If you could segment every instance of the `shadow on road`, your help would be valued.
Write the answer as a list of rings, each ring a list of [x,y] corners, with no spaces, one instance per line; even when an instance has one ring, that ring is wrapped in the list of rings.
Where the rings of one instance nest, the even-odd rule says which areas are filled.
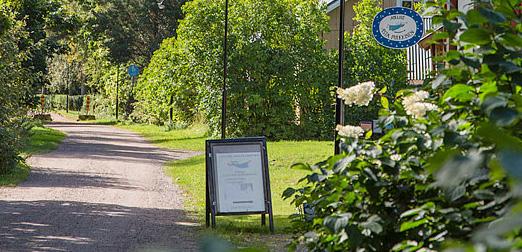
[[[138,187],[131,185],[124,180],[112,177],[108,177],[111,175],[103,174],[89,173],[76,171],[74,172],[63,172],[42,168],[34,169],[31,173],[32,179],[30,185],[22,184],[20,187],[22,188],[26,186],[31,187],[45,187],[50,188],[62,187],[69,188],[92,188],[96,187],[101,188],[122,189],[124,190],[139,189]]]
[[[197,251],[196,237],[192,237],[200,227],[184,219],[187,213],[181,210],[165,209],[153,209],[137,208],[106,204],[95,204],[76,202],[50,201],[33,201],[29,202],[13,201],[0,201],[0,251],[146,251]],[[130,241],[128,237],[135,237]]]

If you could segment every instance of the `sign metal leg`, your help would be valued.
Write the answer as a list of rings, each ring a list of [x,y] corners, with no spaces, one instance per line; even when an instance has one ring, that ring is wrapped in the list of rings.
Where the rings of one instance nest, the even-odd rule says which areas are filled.
[[[216,227],[216,210],[214,204],[212,207],[211,222],[213,223],[211,223],[212,225],[212,229],[215,229]]]

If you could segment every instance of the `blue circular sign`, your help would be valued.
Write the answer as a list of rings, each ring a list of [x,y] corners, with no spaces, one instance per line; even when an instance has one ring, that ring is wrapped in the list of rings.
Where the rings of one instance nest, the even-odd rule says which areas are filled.
[[[378,43],[386,47],[394,49],[402,49],[410,47],[416,44],[421,40],[424,33],[424,24],[421,15],[411,9],[402,7],[392,7],[384,10],[376,15],[373,22],[373,35]]]
[[[133,64],[134,65],[129,66],[128,71],[128,73],[130,77],[134,77],[138,76],[140,72],[139,67]]]

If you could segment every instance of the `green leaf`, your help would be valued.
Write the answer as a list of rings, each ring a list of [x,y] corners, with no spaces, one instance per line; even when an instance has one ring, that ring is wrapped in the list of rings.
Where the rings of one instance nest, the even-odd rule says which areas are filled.
[[[291,197],[294,193],[295,195],[296,190],[293,188],[287,188],[283,193],[282,195],[283,199],[287,199]]]
[[[463,185],[459,185],[459,186],[451,188],[447,191],[447,196],[450,201],[453,202],[459,199],[465,195],[466,191],[466,187]]]
[[[466,30],[460,37],[461,41],[470,43],[478,45],[485,45],[490,43],[491,41],[491,37],[489,33],[486,30],[474,28],[473,28]]]
[[[296,163],[291,166],[291,169],[304,170],[309,171],[313,171],[313,170],[309,164],[303,163]]]
[[[448,90],[446,92],[443,97],[443,100],[447,100],[450,99],[455,100],[461,102],[467,102],[471,100],[477,96],[474,92],[474,88],[471,86],[466,85],[462,84],[457,84],[452,87]]]
[[[480,167],[482,167],[484,160],[484,156],[481,152],[477,151],[473,151],[464,155],[460,155],[454,156],[449,158],[435,175],[437,185],[449,189],[451,189],[461,184],[464,180],[468,179],[474,175]]]
[[[371,138],[373,135],[373,130],[369,130],[369,131],[365,133],[365,139],[371,139]]]
[[[498,156],[501,164],[504,169],[508,172],[508,174],[516,178],[517,179],[522,181],[522,151],[521,149],[517,149],[511,148],[513,149],[503,149],[499,152]]]
[[[487,82],[483,84],[482,84],[479,89],[480,95],[480,99],[485,102],[485,97],[486,97],[491,94],[498,92],[498,90],[497,86],[495,82]]]
[[[421,212],[425,210],[421,207],[422,208],[417,208],[409,210],[405,212],[400,215],[400,218],[403,218],[411,216],[416,215]]]
[[[442,23],[443,23],[444,29],[445,27],[447,31],[452,34],[455,34],[457,31],[461,26],[461,24],[459,23],[450,21],[445,19]]]
[[[449,33],[447,32],[439,32],[435,33],[432,37],[432,40],[436,41],[449,38]]]
[[[432,84],[432,88],[435,89],[437,89],[440,85],[445,84],[449,83],[448,82],[447,76],[444,75],[444,74],[440,74],[433,80]]]
[[[522,38],[519,36],[509,33],[507,33],[500,37],[499,42],[501,44],[507,49],[513,51],[518,51],[522,50]]]
[[[387,98],[383,96],[381,96],[381,104],[383,108],[388,109],[389,109],[389,102]]]
[[[420,219],[422,220],[414,221],[409,221],[401,224],[400,228],[400,232],[406,231],[420,226],[429,222],[427,219]]]
[[[477,190],[473,192],[473,194],[477,199],[484,200],[489,200],[494,199],[495,195],[492,191],[484,189],[485,190]]]
[[[372,216],[365,221],[366,222],[361,223],[361,225],[363,228],[371,230],[372,232],[376,234],[380,234],[383,230],[383,228],[381,224],[379,222],[383,221],[382,220],[379,216],[375,215],[372,215]]]
[[[350,213],[347,213],[339,215],[327,216],[324,220],[324,225],[329,228],[336,233],[337,233],[342,229],[343,229],[347,226],[348,222],[352,215]]]
[[[466,13],[466,18],[468,25],[481,24],[483,24],[487,22],[487,19],[483,16],[482,16],[478,10],[469,10],[467,14]]]
[[[501,127],[509,127],[515,125],[520,120],[520,116],[518,112],[518,111],[515,110],[510,108],[504,107],[499,107],[492,110],[490,116],[489,116],[492,121],[497,125]]]
[[[504,15],[489,8],[480,7],[479,9],[479,13],[484,17],[491,23],[495,24],[499,23],[507,21],[506,20],[506,17],[505,19]]]
[[[505,107],[507,104],[507,99],[503,98],[505,97],[497,96],[489,96],[491,97],[487,97],[481,106],[483,111],[488,115],[490,115],[493,110],[500,107]]]

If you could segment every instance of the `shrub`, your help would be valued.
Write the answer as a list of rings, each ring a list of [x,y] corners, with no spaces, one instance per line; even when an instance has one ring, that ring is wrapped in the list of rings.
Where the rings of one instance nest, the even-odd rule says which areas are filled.
[[[228,136],[264,135],[273,139],[281,139],[326,138],[330,136],[334,116],[333,109],[334,97],[329,88],[333,83],[335,72],[335,60],[329,52],[323,48],[324,42],[320,37],[321,32],[327,30],[327,16],[315,0],[298,1],[292,0],[270,0],[266,1],[240,0],[230,2],[229,66],[228,85],[227,128]],[[203,113],[206,117],[212,135],[218,135],[221,130],[221,94],[223,66],[223,27],[222,23],[224,8],[223,1],[188,1],[184,6],[186,17],[180,24],[177,38],[165,40],[161,49],[157,51],[151,64],[145,71],[138,88],[140,115],[149,115],[148,121],[165,121],[170,107],[174,108],[175,119],[179,121],[190,121],[197,113]],[[172,95],[174,99],[172,105],[169,99]]]
[[[307,184],[300,188],[288,188],[282,196],[293,199],[295,205],[304,209],[304,215],[297,215],[292,218],[301,232],[293,246],[303,243],[315,251],[396,251],[441,250],[449,240],[474,243],[476,247],[497,250],[522,249],[520,231],[522,227],[520,222],[522,205],[519,194],[522,158],[522,110],[521,7],[516,1],[495,0],[490,2],[477,2],[477,9],[464,14],[454,10],[447,11],[441,4],[434,6],[434,20],[443,24],[445,30],[434,35],[438,39],[447,39],[458,48],[441,57],[447,68],[420,90],[411,89],[398,92],[392,104],[382,97],[381,126],[392,125],[392,129],[375,141],[351,133],[348,129],[339,128],[344,135],[342,147],[343,153],[315,165],[298,164],[294,167],[309,170],[311,174],[302,179]]]
[[[20,38],[24,38],[26,34],[21,31],[23,24],[14,20],[12,11],[5,6],[0,5],[0,56],[0,89],[0,174],[4,174],[10,171],[18,163],[20,159],[18,155],[25,131],[21,125],[25,114],[24,95],[29,88],[26,83],[27,73],[23,70],[20,60],[24,56],[19,52],[17,44]]]

